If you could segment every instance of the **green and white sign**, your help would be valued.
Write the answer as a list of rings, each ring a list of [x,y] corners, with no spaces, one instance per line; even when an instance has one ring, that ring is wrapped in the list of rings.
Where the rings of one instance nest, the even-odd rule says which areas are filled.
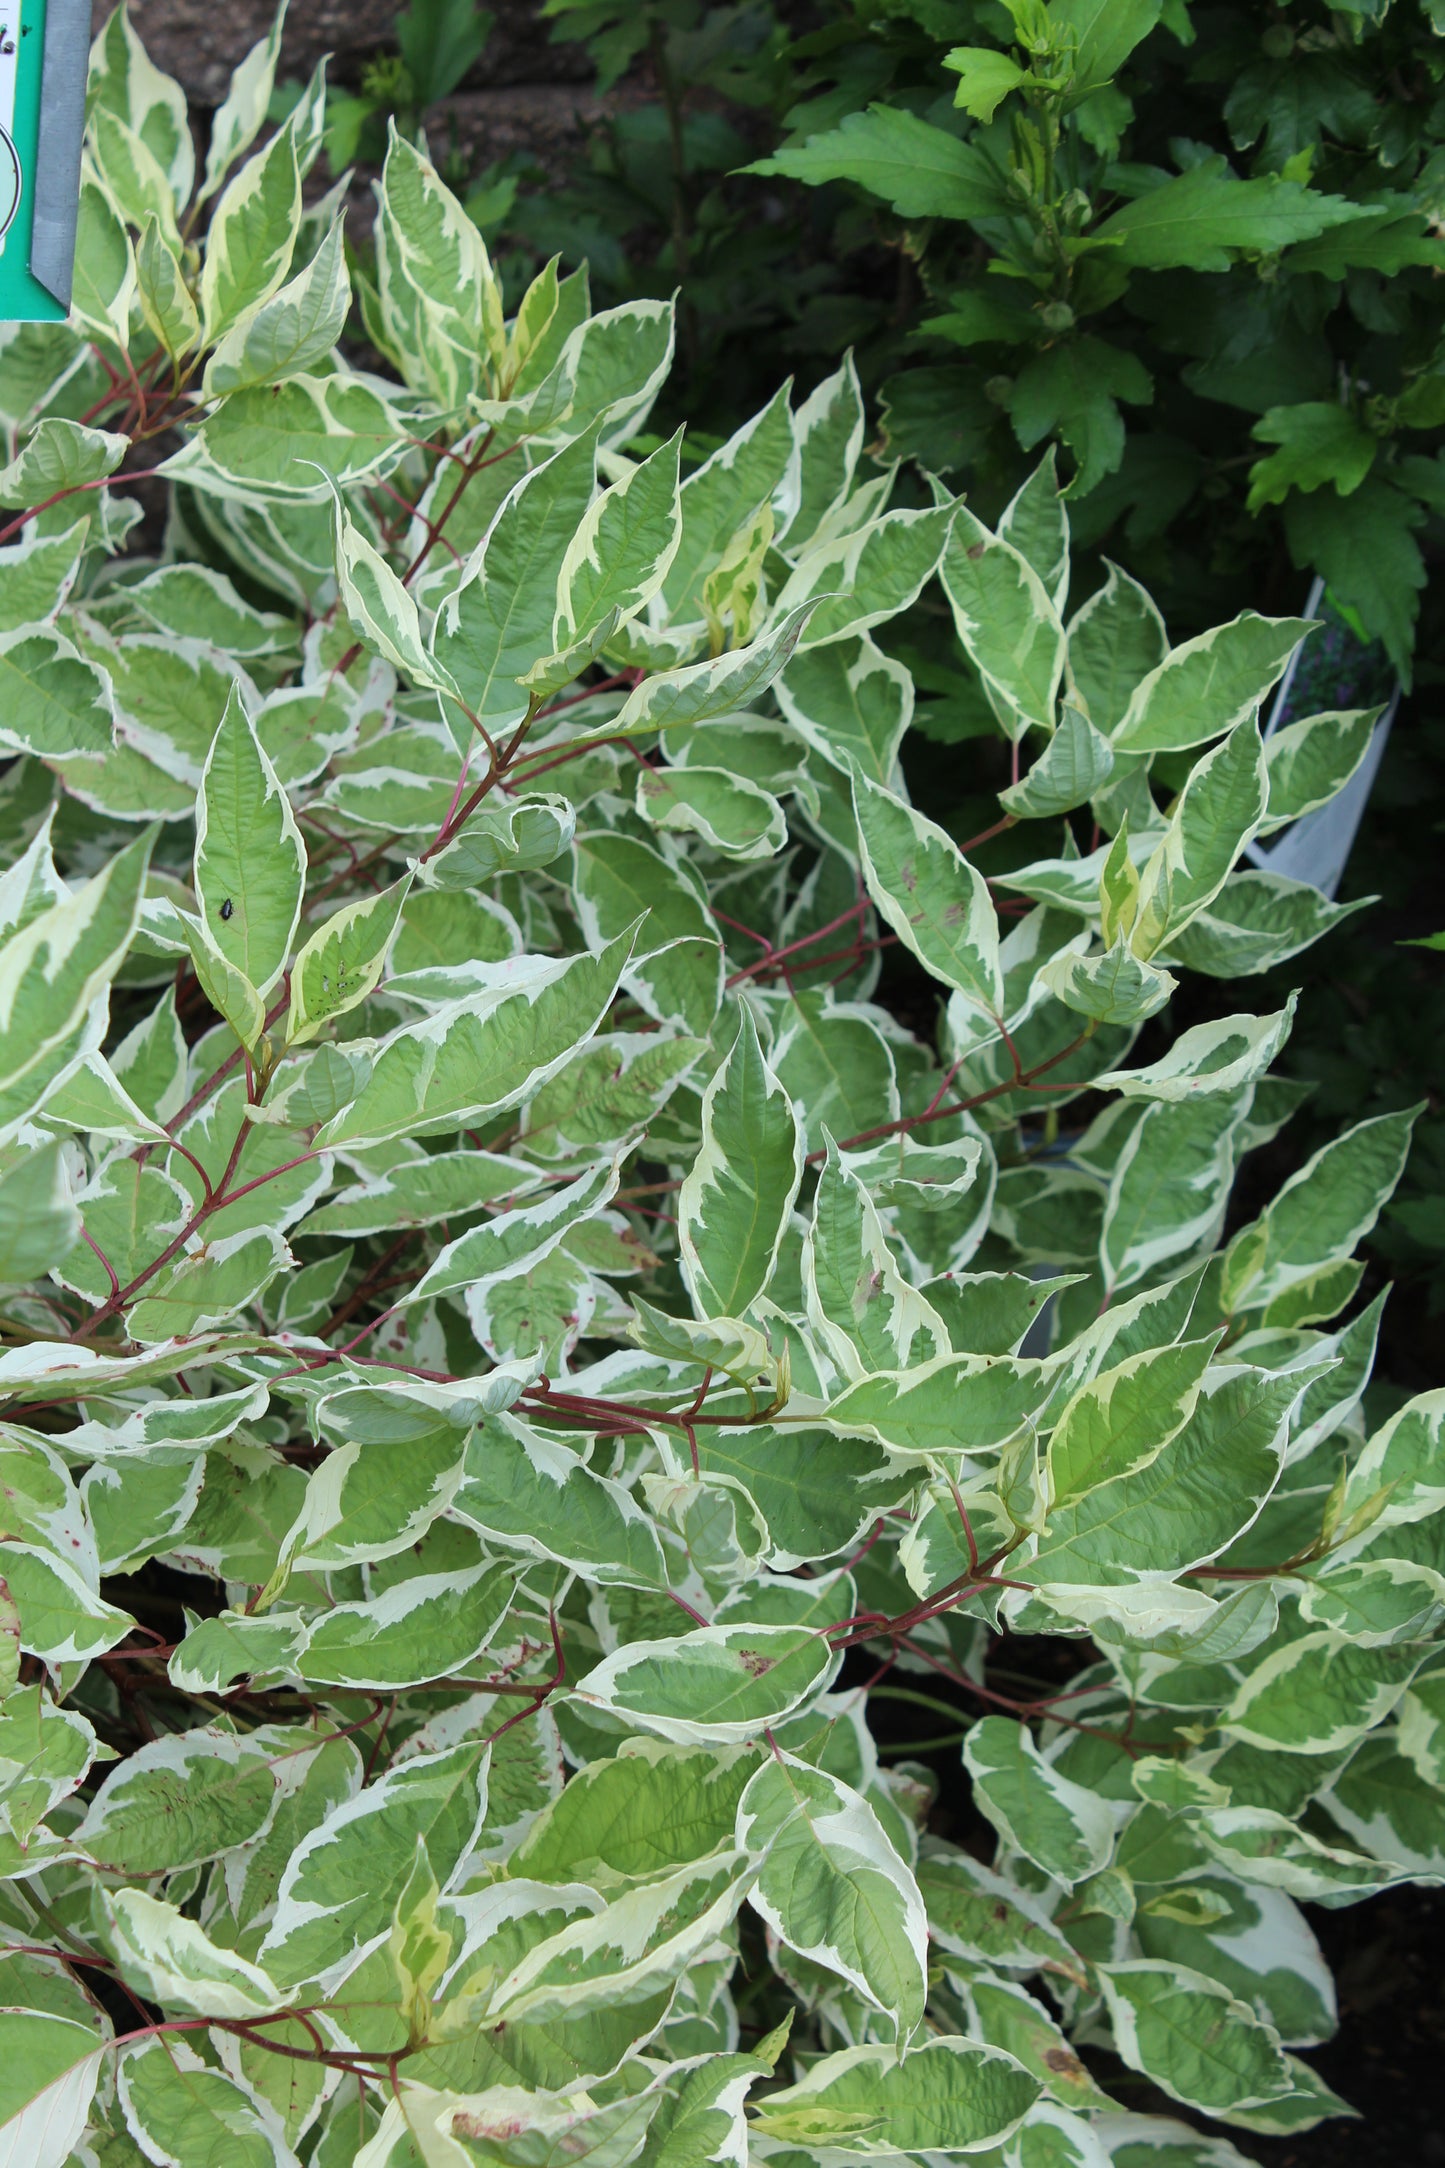
[[[62,320],[68,313],[73,262],[89,26],[89,0],[0,0],[0,322]]]

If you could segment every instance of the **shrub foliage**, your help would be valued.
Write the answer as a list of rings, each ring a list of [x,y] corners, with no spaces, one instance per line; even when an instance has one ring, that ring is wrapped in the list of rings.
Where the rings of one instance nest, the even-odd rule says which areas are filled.
[[[1229,2140],[1119,2105],[1140,2082],[1241,2132],[1290,2133],[1343,2108],[1299,2055],[1333,2029],[1332,1985],[1302,1911],[1443,1870],[1441,1395],[1409,1403],[1370,1436],[1361,1411],[1379,1315],[1350,1259],[1402,1168],[1409,1116],[1360,1123],[1224,1235],[1236,1167],[1285,1123],[1298,1094],[1270,1074],[1292,1010],[1168,1030],[1178,975],[1247,976],[1304,950],[1339,914],[1312,890],[1239,865],[1249,840],[1331,796],[1364,752],[1368,715],[1314,716],[1261,747],[1255,711],[1308,627],[1249,614],[1173,648],[1148,594],[1120,572],[1071,610],[1067,513],[1046,462],[990,531],[955,497],[889,511],[848,366],[795,406],[784,391],[682,481],[678,440],[629,455],[670,363],[670,311],[645,302],[594,315],[583,275],[502,297],[477,232],[419,154],[394,140],[379,193],[375,281],[354,296],[375,370],[336,350],[354,300],[334,205],[301,206],[323,122],[320,85],[258,149],[275,50],[244,64],[197,183],[182,100],[117,15],[99,40],[75,328],[11,335],[0,368],[17,451],[0,477],[7,870],[0,881],[1,1681],[0,2132],[14,2160],[530,2168],[560,2156],[660,2168],[962,2154],[1014,2168],[1235,2162]],[[1015,758],[999,807],[1017,857],[991,884],[900,782],[914,686],[870,636],[929,589],[947,611]],[[963,1750],[947,1794],[897,1751],[898,1710]],[[915,1034],[876,995],[900,957],[932,993]]]

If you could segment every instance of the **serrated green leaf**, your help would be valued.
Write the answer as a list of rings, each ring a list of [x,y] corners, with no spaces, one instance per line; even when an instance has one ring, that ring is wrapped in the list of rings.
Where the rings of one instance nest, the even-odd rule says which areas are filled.
[[[1000,171],[973,146],[903,110],[875,104],[865,112],[848,112],[838,128],[809,138],[797,148],[787,147],[752,168],[753,172],[782,174],[816,186],[845,178],[885,200],[903,217],[989,218],[1009,214],[1013,206]]]

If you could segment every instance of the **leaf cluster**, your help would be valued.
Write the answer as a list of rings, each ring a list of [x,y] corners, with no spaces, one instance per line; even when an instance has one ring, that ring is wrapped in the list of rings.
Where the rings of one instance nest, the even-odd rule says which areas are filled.
[[[1369,746],[1371,712],[1316,714],[1262,745],[1257,713],[1309,625],[1250,613],[1180,642],[1126,573],[1073,597],[1068,502],[1046,457],[990,527],[944,487],[910,508],[861,459],[866,413],[851,363],[797,403],[786,386],[683,479],[679,438],[640,444],[673,355],[667,305],[593,309],[585,273],[504,289],[478,230],[429,162],[395,135],[378,188],[375,279],[348,269],[332,205],[302,203],[325,123],[322,85],[268,135],[276,36],[242,64],[198,177],[182,100],[118,12],[96,42],[76,319],[0,347],[15,454],[0,480],[5,872],[0,877],[0,2137],[16,2160],[519,2168],[583,2153],[616,2167],[966,2155],[1006,2167],[1238,2161],[1229,2131],[1289,2135],[1344,2109],[1302,2056],[1335,2026],[1333,1988],[1303,1911],[1445,1872],[1441,1394],[1363,1414],[1383,1296],[1361,1308],[1355,1257],[1405,1164],[1411,1114],[1355,1123],[1248,1214],[1229,1203],[1238,1168],[1287,1121],[1299,1094],[1273,1073],[1294,1005],[1173,1031],[1162,1020],[1183,974],[1242,980],[1303,953],[1345,908],[1241,861],[1251,839],[1335,795]],[[1016,849],[995,876],[910,799],[900,766],[915,684],[875,636],[924,596],[945,616],[1013,770],[994,824]],[[886,1749],[890,1705],[926,1709],[994,1842],[989,1865],[937,1823],[928,1768]],[[929,1025],[909,1031],[879,996],[899,954],[931,990]],[[1129,2072],[1162,2089],[1193,2122],[1128,2111]],[[164,526],[144,534],[135,458],[165,490]],[[1009,1664],[1025,1636],[1057,1644],[1048,1678]]]

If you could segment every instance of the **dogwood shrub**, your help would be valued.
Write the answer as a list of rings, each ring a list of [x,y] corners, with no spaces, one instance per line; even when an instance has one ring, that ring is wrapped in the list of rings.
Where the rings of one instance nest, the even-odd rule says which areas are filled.
[[[1235,2132],[1294,2133],[1342,2107],[1300,2055],[1334,2028],[1333,1988],[1303,1912],[1443,1870],[1441,1394],[1403,1405],[1371,1436],[1361,1412],[1383,1296],[1360,1308],[1354,1251],[1401,1171],[1410,1116],[1357,1125],[1247,1215],[1228,1212],[1235,1170],[1288,1120],[1299,1090],[1271,1074],[1292,1010],[1168,1028],[1178,975],[1242,979],[1307,948],[1341,913],[1311,889],[1238,864],[1249,841],[1331,797],[1366,749],[1369,715],[1313,716],[1260,745],[1256,711],[1308,626],[1250,615],[1173,648],[1149,596],[1121,572],[1071,606],[1067,509],[1044,465],[991,532],[954,496],[891,511],[848,365],[796,404],[786,389],[700,465],[638,439],[671,355],[666,307],[590,312],[584,275],[502,295],[478,235],[424,158],[395,141],[378,195],[374,281],[349,268],[335,202],[302,203],[324,111],[320,81],[259,150],[275,41],[240,69],[198,186],[183,101],[117,14],[97,43],[75,321],[4,341],[0,687],[6,869],[0,881],[0,1814],[0,2158],[79,2163],[674,2168],[964,2155],[1013,2168],[1223,2168]],[[1014,854],[993,880],[908,798],[898,761],[915,699],[886,627],[920,597],[951,618],[1015,755],[998,816]],[[876,996],[886,953],[907,951],[936,995],[937,1030],[911,1031]],[[1128,2111],[1144,2081],[1196,2119]]]

